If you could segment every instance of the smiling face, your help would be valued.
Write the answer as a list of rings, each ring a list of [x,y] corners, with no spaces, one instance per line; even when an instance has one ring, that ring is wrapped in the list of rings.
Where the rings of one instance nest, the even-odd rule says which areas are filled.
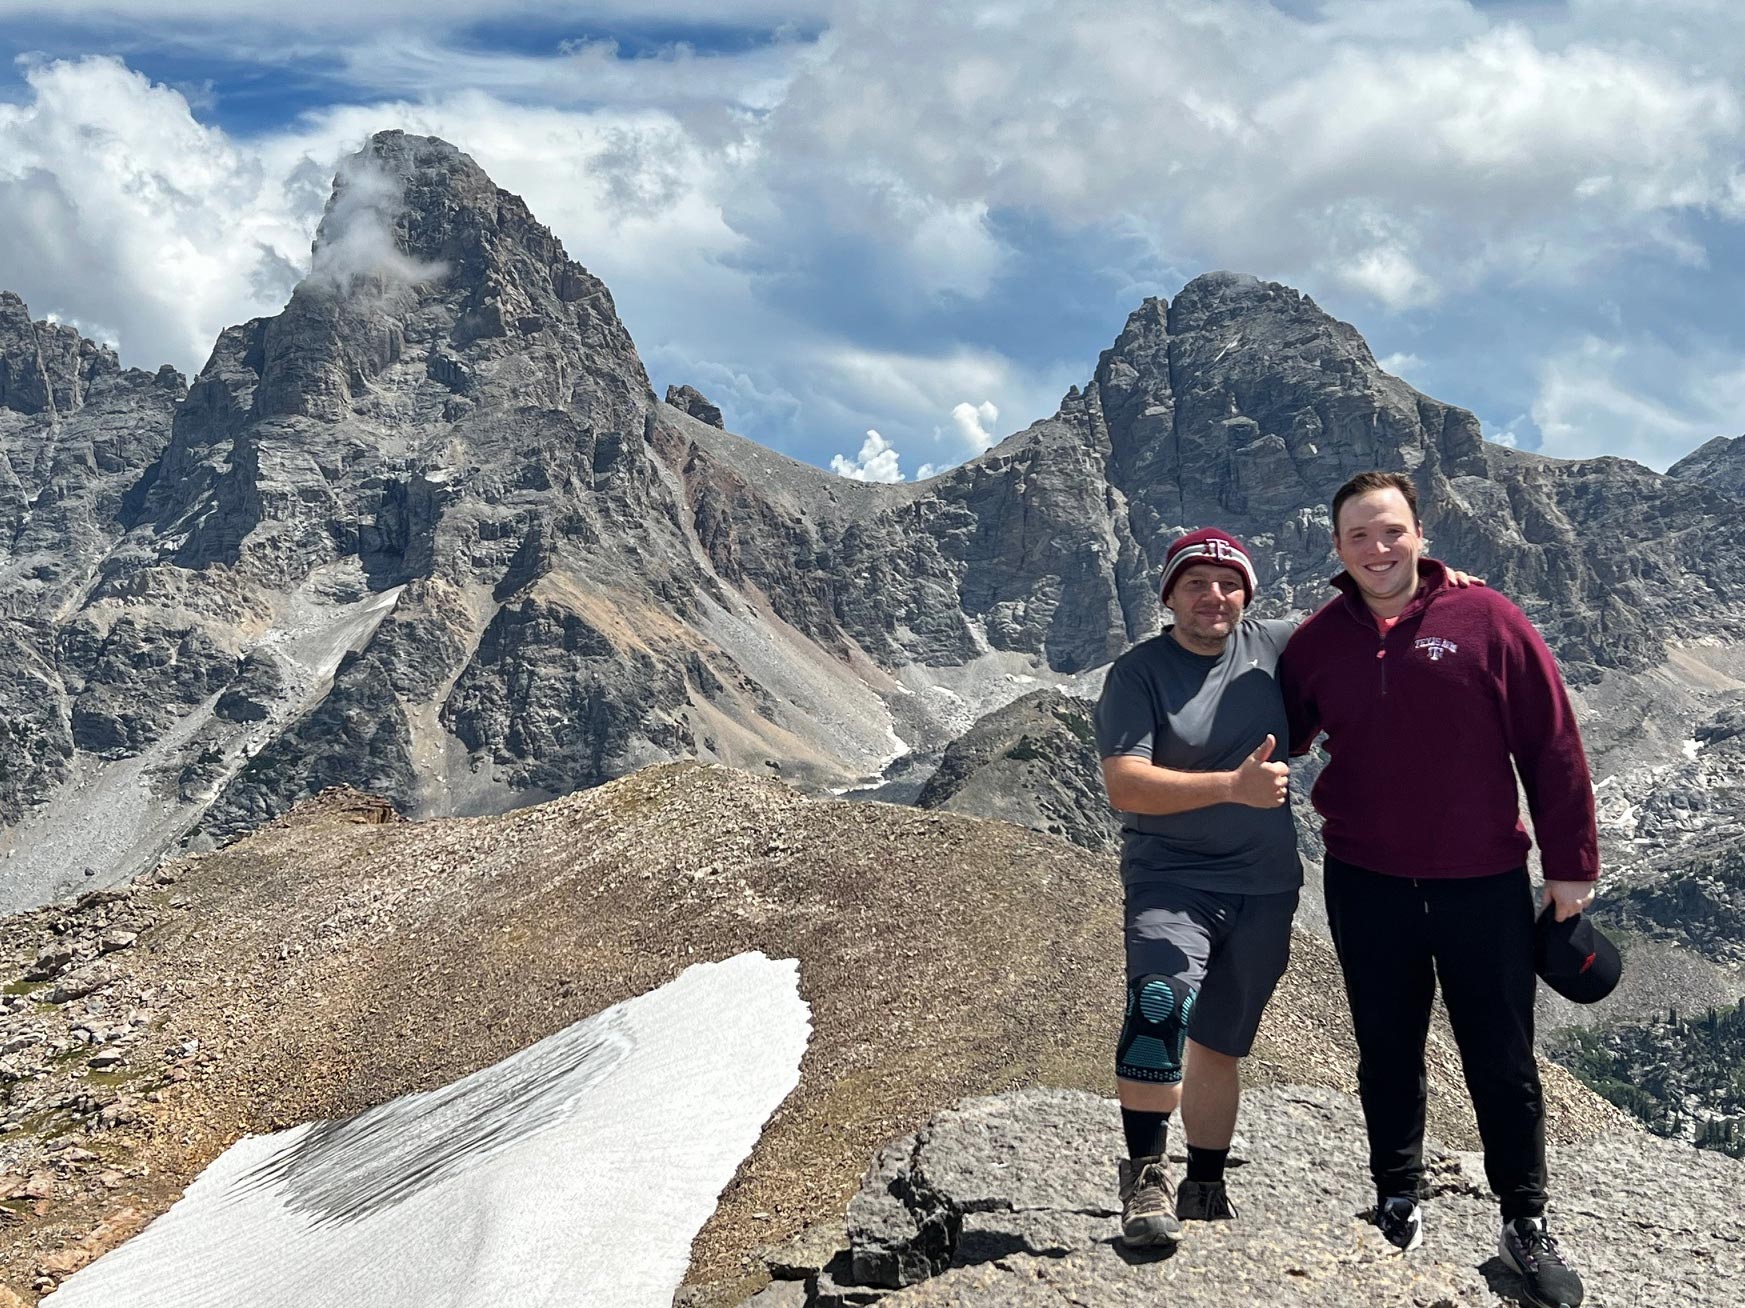
[[[1398,489],[1386,488],[1354,496],[1341,505],[1333,542],[1338,557],[1357,584],[1368,607],[1383,618],[1400,614],[1413,597],[1419,584],[1417,561],[1424,544],[1423,532],[1403,494]]]
[[[1219,654],[1240,620],[1246,601],[1245,577],[1236,567],[1207,563],[1190,565],[1176,577],[1164,602],[1176,619],[1171,633],[1180,645],[1193,652],[1210,655]]]

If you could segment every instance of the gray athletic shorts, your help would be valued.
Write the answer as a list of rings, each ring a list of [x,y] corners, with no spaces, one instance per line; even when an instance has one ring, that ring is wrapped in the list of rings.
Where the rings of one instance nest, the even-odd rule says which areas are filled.
[[[1125,922],[1127,982],[1156,974],[1184,982],[1199,991],[1188,1029],[1188,1038],[1216,1052],[1240,1058],[1249,1053],[1265,1007],[1287,965],[1290,952],[1290,930],[1300,891],[1248,895],[1211,892],[1165,883],[1140,883],[1126,887]]]

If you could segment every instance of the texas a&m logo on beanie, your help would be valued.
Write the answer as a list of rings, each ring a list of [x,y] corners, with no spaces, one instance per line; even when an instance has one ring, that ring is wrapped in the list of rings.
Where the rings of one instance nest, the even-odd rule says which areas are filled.
[[[1255,570],[1246,549],[1236,538],[1215,528],[1203,528],[1178,538],[1168,549],[1160,585],[1160,594],[1166,602],[1172,586],[1178,575],[1187,568],[1196,564],[1211,564],[1235,569],[1242,577],[1247,597],[1251,599],[1257,583]]]

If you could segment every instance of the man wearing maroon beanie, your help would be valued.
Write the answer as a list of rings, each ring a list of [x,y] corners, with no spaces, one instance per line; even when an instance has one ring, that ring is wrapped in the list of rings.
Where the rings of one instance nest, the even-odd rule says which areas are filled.
[[[1293,753],[1305,753],[1324,729],[1329,760],[1311,795],[1324,821],[1326,911],[1351,1006],[1379,1227],[1403,1251],[1420,1244],[1426,1086],[1423,1050],[1438,980],[1458,1045],[1484,1148],[1487,1178],[1501,1205],[1500,1256],[1525,1282],[1528,1302],[1547,1308],[1577,1308],[1584,1288],[1547,1227],[1543,1095],[1534,1058],[1534,910],[1526,864],[1530,843],[1518,814],[1516,772],[1528,799],[1546,880],[1543,901],[1564,921],[1589,904],[1598,872],[1597,836],[1589,769],[1567,695],[1544,640],[1516,606],[1490,590],[1454,588],[1443,565],[1426,558],[1415,485],[1403,474],[1371,472],[1352,478],[1333,499],[1334,545],[1345,570],[1334,582],[1344,593],[1310,617],[1290,641],[1280,669]]]
[[[1117,1077],[1129,1158],[1121,1164],[1122,1240],[1130,1246],[1171,1245],[1179,1239],[1182,1219],[1219,1220],[1236,1216],[1222,1180],[1238,1109],[1238,1065],[1250,1049],[1264,1008],[1285,967],[1302,872],[1287,800],[1286,718],[1274,671],[1293,624],[1243,618],[1257,581],[1246,547],[1224,532],[1206,528],[1181,537],[1167,551],[1160,588],[1174,625],[1125,652],[1110,668],[1095,715],[1099,749],[1110,803],[1122,812],[1127,1001],[1117,1052]],[[1187,1137],[1188,1171],[1177,1193],[1166,1157],[1167,1118],[1179,1105]]]

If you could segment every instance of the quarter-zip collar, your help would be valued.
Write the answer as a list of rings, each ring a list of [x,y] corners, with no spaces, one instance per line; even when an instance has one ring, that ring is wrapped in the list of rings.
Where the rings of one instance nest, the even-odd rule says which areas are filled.
[[[1445,565],[1436,559],[1421,557],[1416,561],[1420,584],[1413,598],[1397,617],[1396,626],[1421,613],[1439,592],[1452,586]],[[1364,601],[1361,589],[1347,571],[1343,570],[1330,580],[1330,584],[1343,592],[1345,610],[1367,628],[1375,629],[1375,616]]]

